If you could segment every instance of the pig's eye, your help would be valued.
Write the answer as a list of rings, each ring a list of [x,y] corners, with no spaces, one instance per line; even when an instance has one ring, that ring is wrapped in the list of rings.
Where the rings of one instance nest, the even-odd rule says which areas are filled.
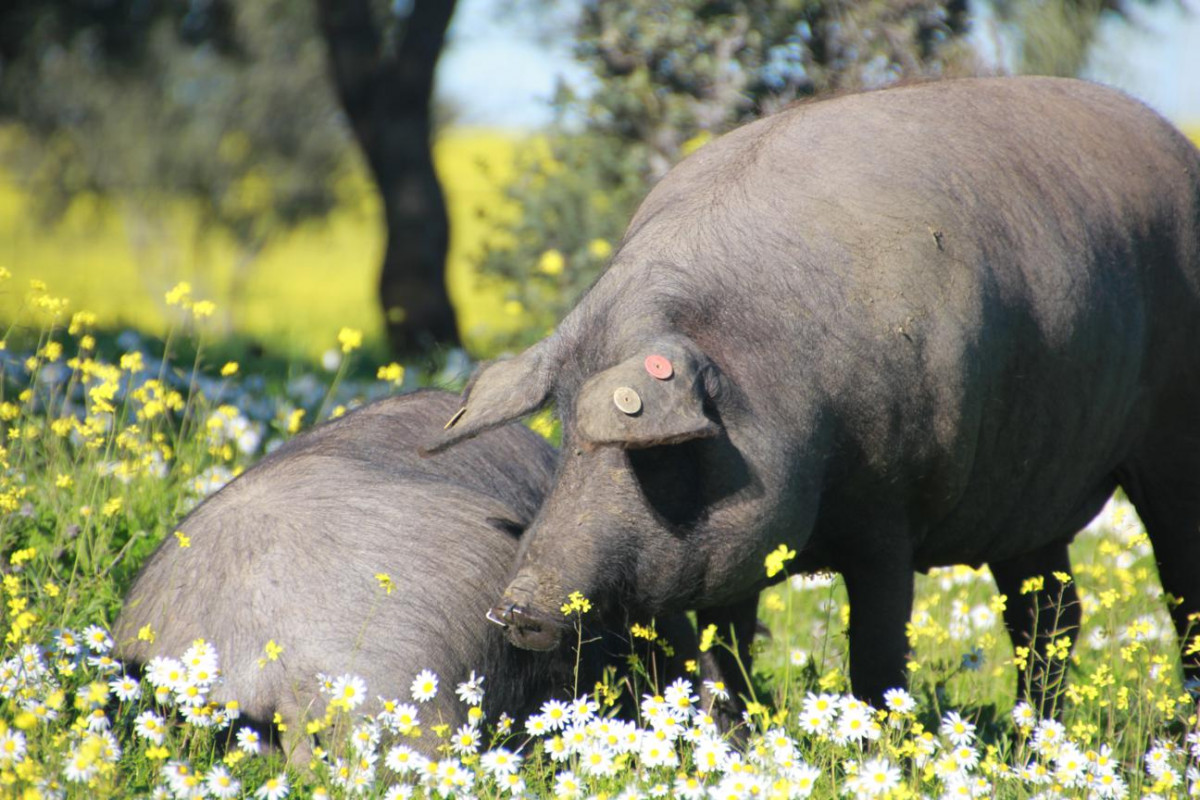
[[[702,500],[704,489],[702,472],[704,440],[693,440],[680,443],[627,451],[630,464],[646,500],[653,510],[670,525],[678,527],[690,527],[700,520],[706,508]]]

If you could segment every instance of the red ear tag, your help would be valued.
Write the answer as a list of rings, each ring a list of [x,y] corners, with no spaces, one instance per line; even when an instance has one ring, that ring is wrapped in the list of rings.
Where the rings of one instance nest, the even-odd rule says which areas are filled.
[[[645,359],[644,366],[648,373],[655,378],[661,380],[669,380],[673,375],[673,367],[670,361],[666,358],[660,355],[650,355]]]

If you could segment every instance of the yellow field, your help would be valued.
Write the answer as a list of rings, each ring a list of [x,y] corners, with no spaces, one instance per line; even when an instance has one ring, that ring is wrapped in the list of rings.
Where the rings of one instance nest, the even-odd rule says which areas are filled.
[[[326,222],[310,224],[284,234],[248,266],[240,269],[237,249],[226,237],[197,235],[194,216],[182,202],[149,221],[84,198],[76,202],[62,223],[49,230],[30,221],[28,196],[9,177],[0,173],[0,265],[9,269],[15,278],[0,295],[0,322],[9,323],[20,313],[30,278],[46,281],[52,293],[70,297],[73,310],[85,308],[99,314],[101,326],[130,325],[152,332],[165,331],[167,316],[163,293],[179,280],[192,281],[196,295],[217,301],[222,329],[255,337],[277,352],[314,357],[332,345],[341,326],[361,327],[368,339],[382,335],[382,320],[373,296],[384,238],[377,197],[371,189],[356,187],[349,194],[363,198],[356,206],[339,209]],[[498,186],[511,173],[517,137],[487,130],[454,130],[441,137],[435,148],[435,159],[446,192],[453,228],[447,280],[465,338],[473,350],[484,349],[495,331],[510,330],[518,322],[502,311],[503,290],[479,288],[473,261],[488,230],[475,210],[500,201]]]
[[[326,222],[310,224],[285,234],[244,268],[236,248],[226,237],[197,235],[194,216],[182,202],[146,220],[87,199],[77,201],[61,224],[50,231],[30,221],[28,197],[12,180],[0,172],[0,263],[17,278],[0,291],[0,323],[11,323],[21,311],[29,278],[46,280],[52,293],[70,297],[75,311],[83,307],[98,314],[102,326],[128,325],[160,334],[168,324],[163,293],[180,279],[192,281],[196,295],[218,301],[220,329],[256,338],[276,354],[315,357],[331,346],[341,326],[362,328],[368,340],[381,336],[382,320],[373,297],[383,238],[378,199],[365,179],[345,194],[362,199],[338,210]],[[480,286],[473,262],[489,230],[476,211],[500,203],[499,185],[511,175],[518,137],[496,131],[463,129],[446,132],[435,146],[435,159],[445,187],[453,228],[447,280],[467,346],[476,354],[488,352],[491,337],[520,323],[503,311],[503,288]],[[1192,138],[1200,143],[1199,124],[1184,127]]]

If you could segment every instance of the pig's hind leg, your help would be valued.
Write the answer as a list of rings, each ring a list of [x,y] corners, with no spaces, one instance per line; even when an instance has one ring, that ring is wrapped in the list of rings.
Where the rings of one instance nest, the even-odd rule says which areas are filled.
[[[1015,651],[1024,652],[1025,659],[1018,659],[1017,696],[1030,704],[1041,718],[1062,715],[1060,702],[1069,655],[1080,628],[1081,612],[1078,595],[1072,578],[1068,554],[1068,541],[1064,539],[1022,556],[988,563],[1000,593],[1006,596],[1003,618]]]
[[[1200,633],[1200,390],[1175,400],[1160,417],[1169,423],[1157,426],[1133,455],[1118,469],[1120,483],[1140,516],[1151,542],[1161,581],[1180,643],[1185,681],[1195,697],[1200,695],[1200,653],[1187,654],[1189,640]]]

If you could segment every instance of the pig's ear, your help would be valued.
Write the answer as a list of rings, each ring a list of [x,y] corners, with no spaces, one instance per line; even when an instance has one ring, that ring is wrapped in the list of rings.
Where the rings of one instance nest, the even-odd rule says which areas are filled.
[[[576,421],[578,437],[586,445],[616,445],[631,449],[678,443],[692,439],[712,437],[721,433],[721,426],[706,414],[705,407],[714,368],[705,358],[676,347],[660,346],[594,376],[583,386],[576,403]]]
[[[442,433],[419,450],[424,455],[436,453],[456,443],[534,412],[546,404],[550,397],[554,382],[554,365],[549,357],[554,351],[551,338],[530,348],[515,358],[486,363],[477,370],[463,393],[462,406],[446,424]]]

